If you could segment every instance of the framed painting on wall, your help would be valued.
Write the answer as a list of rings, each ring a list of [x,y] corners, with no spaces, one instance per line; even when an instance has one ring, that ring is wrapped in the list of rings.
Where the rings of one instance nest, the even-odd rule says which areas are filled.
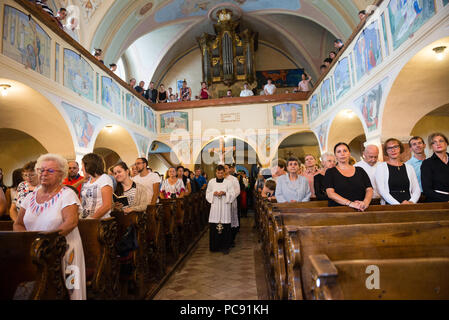
[[[282,104],[276,105],[272,107],[273,119],[273,126],[285,126],[300,125],[304,123],[303,112],[303,106],[299,104],[289,103]]]
[[[70,89],[76,93],[94,102],[94,73],[93,69],[88,62],[77,53],[73,51],[68,49],[64,49],[64,86]]]
[[[349,65],[349,58],[347,57],[338,62],[337,66],[335,69],[334,76],[333,74],[335,89],[335,99],[337,100],[341,98],[344,94],[350,90],[351,86],[350,74]]]

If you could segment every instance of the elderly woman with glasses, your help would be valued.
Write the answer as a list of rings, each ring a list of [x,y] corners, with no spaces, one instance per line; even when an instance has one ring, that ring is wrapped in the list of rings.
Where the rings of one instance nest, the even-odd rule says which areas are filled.
[[[10,216],[13,221],[16,221],[22,202],[28,194],[35,190],[39,184],[39,180],[37,175],[35,171],[35,167],[36,161],[31,161],[26,164],[22,169],[22,176],[24,180],[17,186],[16,192],[16,196],[13,200],[10,209]]]
[[[375,175],[375,182],[378,192],[382,198],[381,204],[385,204],[385,203],[393,205],[402,204],[410,204],[417,203],[421,195],[419,184],[413,167],[401,161],[400,157],[404,150],[403,144],[397,139],[393,138],[388,138],[384,144],[384,154],[388,156],[388,160],[377,164]]]
[[[68,168],[67,161],[59,155],[49,154],[40,156],[36,164],[40,186],[26,196],[22,203],[18,217],[13,226],[14,231],[48,231],[59,230],[59,233],[65,237],[67,241],[67,248],[62,264],[63,276],[73,284],[71,287],[67,287],[71,299],[76,300],[86,300],[85,269],[83,249],[80,234],[77,227],[78,223],[78,209],[80,202],[76,193],[71,189],[62,184],[63,179],[67,176]]]
[[[448,165],[449,154],[447,153],[448,139],[443,133],[438,132],[430,135],[428,139],[428,142],[434,153],[431,157],[423,161],[421,168],[421,180],[424,193],[426,197],[426,202],[449,202],[449,163]]]

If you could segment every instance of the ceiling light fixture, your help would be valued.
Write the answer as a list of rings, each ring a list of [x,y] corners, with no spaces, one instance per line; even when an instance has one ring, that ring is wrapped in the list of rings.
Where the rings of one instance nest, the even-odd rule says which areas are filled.
[[[436,54],[437,59],[439,60],[443,60],[444,56],[444,51],[446,48],[446,46],[441,46],[433,48],[433,50]]]
[[[113,129],[113,126],[111,125],[106,125],[105,127],[108,132],[111,133]]]
[[[8,93],[7,92],[7,91],[11,86],[7,84],[0,84],[1,91],[1,95],[4,97],[6,97]]]

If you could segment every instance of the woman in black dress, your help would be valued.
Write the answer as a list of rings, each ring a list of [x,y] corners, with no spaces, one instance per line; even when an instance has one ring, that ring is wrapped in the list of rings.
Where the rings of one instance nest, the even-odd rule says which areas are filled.
[[[329,206],[347,206],[362,211],[366,210],[369,206],[373,193],[373,189],[369,177],[363,168],[353,166],[349,162],[351,156],[349,147],[346,143],[340,142],[334,148],[334,153],[338,163],[336,167],[328,169],[326,172],[324,182],[329,200]]]
[[[168,96],[167,97],[167,92],[163,84],[161,84],[158,91],[157,102],[159,103],[163,103],[167,102]]]

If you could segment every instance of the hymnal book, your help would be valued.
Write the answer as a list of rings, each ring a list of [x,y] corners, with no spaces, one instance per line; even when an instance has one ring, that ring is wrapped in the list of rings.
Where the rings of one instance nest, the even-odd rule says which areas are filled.
[[[122,204],[124,205],[122,206],[129,206],[128,198],[125,195],[121,196],[117,196],[114,192],[113,196],[113,200],[114,202],[118,202]]]

